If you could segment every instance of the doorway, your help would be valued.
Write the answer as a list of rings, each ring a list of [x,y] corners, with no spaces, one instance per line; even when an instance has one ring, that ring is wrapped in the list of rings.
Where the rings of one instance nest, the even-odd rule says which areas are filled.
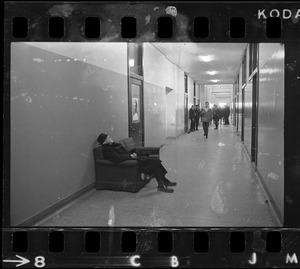
[[[128,75],[129,79],[128,96],[128,111],[129,137],[133,137],[132,138],[137,146],[144,146],[144,106],[143,83],[143,43],[128,43]]]
[[[143,86],[142,81],[131,77],[130,79],[129,96],[129,137],[132,137],[137,146],[144,146],[144,124],[143,101]]]

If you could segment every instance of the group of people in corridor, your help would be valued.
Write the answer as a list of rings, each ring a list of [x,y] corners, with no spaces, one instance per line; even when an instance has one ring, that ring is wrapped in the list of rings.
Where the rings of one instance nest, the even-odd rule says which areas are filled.
[[[202,119],[201,120],[204,132],[204,136],[208,139],[208,132],[209,126],[213,120],[215,125],[215,129],[218,129],[219,123],[224,123],[224,125],[229,125],[229,121],[230,109],[228,105],[223,108],[214,104],[214,107],[211,109],[209,105],[209,102],[205,102],[205,107],[200,110],[200,109],[199,105],[192,105],[189,111],[190,127],[190,132],[193,132],[198,130],[200,117]]]

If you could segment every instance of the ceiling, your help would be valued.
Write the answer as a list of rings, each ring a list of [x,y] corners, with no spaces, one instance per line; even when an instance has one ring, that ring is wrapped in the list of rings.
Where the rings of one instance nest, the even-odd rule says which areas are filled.
[[[199,83],[204,84],[233,84],[238,73],[239,68],[241,64],[243,55],[247,45],[247,43],[151,43],[160,51],[172,62],[178,66],[194,80]],[[203,61],[204,59],[200,56],[210,56],[211,61],[207,62]],[[214,72],[208,75],[207,71]]]

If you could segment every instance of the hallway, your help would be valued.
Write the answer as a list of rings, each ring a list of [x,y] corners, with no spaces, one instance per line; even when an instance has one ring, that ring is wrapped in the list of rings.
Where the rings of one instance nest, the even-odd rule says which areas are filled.
[[[174,140],[170,140],[161,150],[161,158],[165,167],[168,171],[167,178],[178,183],[173,194],[158,192],[156,188],[158,184],[153,180],[137,193],[93,190],[80,199],[36,225],[44,227],[106,227],[110,226],[123,227],[246,227],[275,227],[279,225],[271,213],[271,209],[259,183],[258,179],[242,145],[240,139],[232,125],[221,125],[219,130],[214,130],[214,126],[210,126],[208,140],[203,135],[202,126],[198,131],[183,135]]]

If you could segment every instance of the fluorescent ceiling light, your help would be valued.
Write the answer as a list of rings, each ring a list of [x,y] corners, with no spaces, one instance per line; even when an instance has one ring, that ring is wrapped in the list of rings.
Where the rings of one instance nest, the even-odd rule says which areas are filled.
[[[212,61],[212,56],[210,55],[201,55],[203,56],[200,55],[199,57],[201,61],[205,62],[209,62]]]
[[[214,80],[209,80],[213,82],[215,82],[213,83],[220,81],[216,79]]]
[[[207,71],[206,73],[210,75],[214,75],[218,72],[214,71]]]

